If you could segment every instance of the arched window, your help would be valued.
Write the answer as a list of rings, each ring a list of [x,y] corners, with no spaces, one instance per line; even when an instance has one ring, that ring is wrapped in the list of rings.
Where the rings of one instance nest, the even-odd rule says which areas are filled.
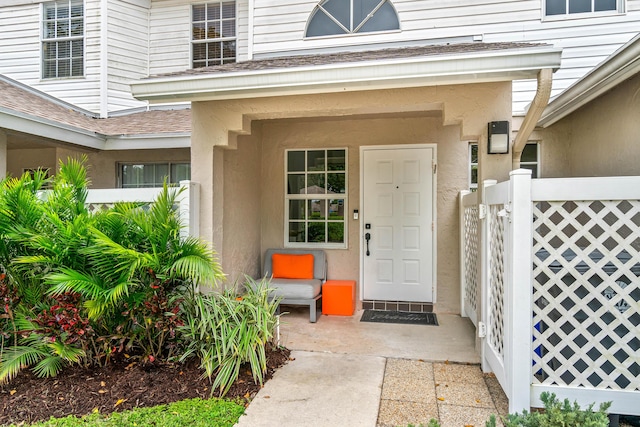
[[[315,9],[309,19],[306,32],[306,37],[361,33],[392,30],[399,30],[399,21],[395,9],[389,0],[322,0]]]

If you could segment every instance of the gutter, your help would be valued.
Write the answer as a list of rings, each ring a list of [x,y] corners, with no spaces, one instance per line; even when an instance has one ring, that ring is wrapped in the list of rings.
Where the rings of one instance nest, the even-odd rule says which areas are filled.
[[[536,48],[434,56],[330,64],[284,68],[201,74],[186,74],[175,76],[150,78],[131,83],[132,94],[138,99],[154,102],[219,100],[337,92],[455,84],[475,83],[532,78],[540,68],[557,68],[560,64],[561,49],[545,46]]]
[[[553,70],[549,68],[545,68],[538,71],[537,82],[537,89],[536,94],[528,110],[517,134],[512,151],[512,170],[519,169],[521,156],[527,142],[537,123],[549,102],[552,86],[552,78]]]

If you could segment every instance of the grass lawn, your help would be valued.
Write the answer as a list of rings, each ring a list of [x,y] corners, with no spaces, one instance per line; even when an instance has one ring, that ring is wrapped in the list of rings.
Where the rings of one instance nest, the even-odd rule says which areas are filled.
[[[148,408],[138,408],[128,411],[112,413],[106,416],[96,412],[80,418],[73,416],[69,416],[62,418],[51,418],[50,420],[31,424],[32,427],[73,427],[80,426],[135,427],[151,426],[174,427],[232,427],[244,412],[245,408],[243,404],[228,400],[214,398],[205,400],[196,398]]]

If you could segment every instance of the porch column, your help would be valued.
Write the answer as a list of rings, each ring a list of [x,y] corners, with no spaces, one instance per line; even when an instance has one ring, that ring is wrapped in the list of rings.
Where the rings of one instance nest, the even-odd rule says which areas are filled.
[[[6,177],[7,171],[7,137],[6,132],[0,131],[0,179]]]
[[[226,148],[235,148],[236,140],[234,132],[243,129],[242,113],[221,108],[214,102],[202,103],[192,103],[191,167],[192,171],[191,180],[200,184],[200,202],[199,217],[200,237],[212,245],[213,249],[217,252],[220,262],[225,272],[224,252],[224,238],[225,192],[224,153]]]

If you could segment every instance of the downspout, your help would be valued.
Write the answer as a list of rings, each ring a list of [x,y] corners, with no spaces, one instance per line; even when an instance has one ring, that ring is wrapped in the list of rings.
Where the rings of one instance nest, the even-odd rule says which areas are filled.
[[[522,153],[529,138],[549,101],[552,87],[552,76],[553,70],[549,68],[539,70],[537,78],[537,89],[536,94],[528,110],[517,134],[512,149],[512,170],[520,169],[520,161]]]

